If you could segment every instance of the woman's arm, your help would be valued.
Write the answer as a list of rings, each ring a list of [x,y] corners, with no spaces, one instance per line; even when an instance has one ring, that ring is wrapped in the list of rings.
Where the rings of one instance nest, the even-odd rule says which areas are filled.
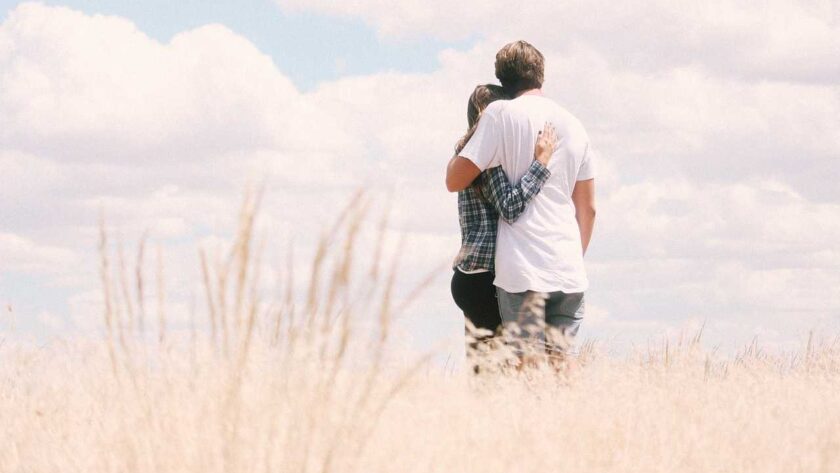
[[[482,194],[496,209],[504,220],[509,223],[515,222],[524,211],[528,202],[539,193],[544,183],[550,175],[550,171],[538,161],[534,161],[526,173],[516,185],[510,185],[507,176],[500,166],[495,167],[482,174]]]
[[[515,222],[525,209],[528,202],[539,193],[543,185],[551,173],[546,167],[557,145],[556,134],[553,127],[548,122],[538,138],[535,148],[535,160],[531,165],[526,173],[516,185],[511,185],[504,171],[500,166],[491,169],[481,175],[481,186],[482,194],[496,209],[504,220],[509,223]]]
[[[446,187],[449,192],[458,192],[470,186],[474,179],[479,176],[480,172],[479,168],[472,162],[465,158],[455,155],[448,164],[446,178]]]
[[[498,126],[495,118],[488,107],[483,116],[477,123],[471,136],[464,146],[450,161],[447,167],[446,178],[446,186],[448,191],[457,192],[469,187],[482,171],[490,165],[497,153],[499,147],[501,131]]]

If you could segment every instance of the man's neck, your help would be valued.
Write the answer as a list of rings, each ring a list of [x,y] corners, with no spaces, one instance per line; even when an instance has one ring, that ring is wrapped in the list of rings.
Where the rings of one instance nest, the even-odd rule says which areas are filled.
[[[533,88],[535,89],[530,89],[523,91],[516,95],[516,97],[518,97],[526,95],[535,95],[542,96],[543,94],[541,89],[539,88]]]

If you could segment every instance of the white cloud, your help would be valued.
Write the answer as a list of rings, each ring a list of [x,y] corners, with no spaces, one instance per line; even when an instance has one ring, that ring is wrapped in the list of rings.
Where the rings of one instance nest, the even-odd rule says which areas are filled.
[[[317,151],[343,149],[352,152],[356,140],[341,133],[327,115],[323,116],[301,102],[301,95],[265,54],[222,25],[209,25],[175,35],[168,44],[161,44],[138,31],[133,24],[119,17],[90,16],[68,9],[25,3],[9,13],[0,30],[0,43],[15,45],[0,56],[0,112],[5,118],[0,138],[5,146],[36,152],[69,161],[93,162],[116,161],[126,164],[162,164],[188,161],[204,163],[221,153],[280,146],[290,150]],[[333,131],[330,140],[313,140],[309,121],[317,117]]]
[[[284,9],[310,11],[363,20],[375,27],[383,37],[419,37],[430,35],[442,38],[464,38],[476,35],[496,41],[525,38],[537,45],[551,44],[561,48],[587,45],[610,57],[611,61],[628,66],[653,70],[674,65],[702,64],[720,73],[754,77],[834,83],[840,73],[840,25],[836,6],[831,1],[791,2],[780,0],[765,2],[734,1],[728,0],[676,2],[663,0],[626,2],[572,0],[568,1],[541,0],[518,4],[497,0],[451,2],[443,0],[407,0],[389,3],[387,7],[377,0],[358,0],[339,2],[324,0],[275,0]]]
[[[49,245],[40,244],[21,236],[8,233],[0,233],[0,259],[3,271],[43,274],[53,274],[60,273],[64,268],[71,267],[79,262],[74,253],[66,249]]]

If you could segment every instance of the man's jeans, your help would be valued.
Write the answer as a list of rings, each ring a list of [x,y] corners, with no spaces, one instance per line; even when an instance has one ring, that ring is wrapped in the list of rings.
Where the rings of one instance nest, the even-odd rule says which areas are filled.
[[[543,344],[551,351],[557,351],[564,352],[569,350],[582,322],[585,308],[584,293],[564,293],[559,291],[548,293],[529,291],[518,293],[509,293],[497,287],[498,300],[503,325],[506,329],[516,322],[519,330],[518,334],[539,344]]]

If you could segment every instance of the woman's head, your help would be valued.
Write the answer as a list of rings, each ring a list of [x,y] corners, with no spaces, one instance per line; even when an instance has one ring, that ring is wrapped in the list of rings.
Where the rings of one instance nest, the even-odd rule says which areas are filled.
[[[505,94],[502,87],[494,84],[484,84],[476,86],[468,101],[468,107],[467,111],[468,125],[471,129],[477,123],[480,116],[484,109],[491,103],[497,100],[509,98]]]
[[[466,134],[460,139],[456,145],[456,152],[460,152],[472,136],[482,113],[489,104],[497,100],[510,98],[504,92],[503,87],[492,84],[484,84],[476,86],[469,98],[467,110],[468,130]]]

